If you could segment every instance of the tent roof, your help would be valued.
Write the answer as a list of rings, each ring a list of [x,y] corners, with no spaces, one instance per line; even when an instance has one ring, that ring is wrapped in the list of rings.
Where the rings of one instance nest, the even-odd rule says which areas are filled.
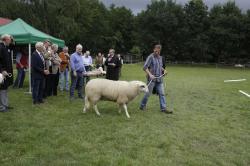
[[[22,19],[19,18],[14,21],[10,23],[0,27],[0,35],[5,34],[9,34],[13,36],[16,43],[19,44],[30,44],[28,43],[34,44],[39,41],[43,41],[47,39],[51,40],[53,43],[57,44],[61,47],[63,47],[65,44],[64,40],[58,39],[54,37],[40,31],[31,26],[22,20]]]
[[[11,22],[12,22],[12,20],[5,18],[0,17],[0,26],[2,26]]]

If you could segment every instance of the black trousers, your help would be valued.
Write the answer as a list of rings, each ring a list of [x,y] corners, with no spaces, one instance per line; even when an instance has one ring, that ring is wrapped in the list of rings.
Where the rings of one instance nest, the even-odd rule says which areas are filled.
[[[52,85],[52,94],[53,96],[57,96],[57,89],[59,81],[59,72],[56,74],[52,74],[52,83],[51,81]]]
[[[33,79],[32,84],[32,93],[33,103],[41,102],[43,97],[43,89],[44,79]]]

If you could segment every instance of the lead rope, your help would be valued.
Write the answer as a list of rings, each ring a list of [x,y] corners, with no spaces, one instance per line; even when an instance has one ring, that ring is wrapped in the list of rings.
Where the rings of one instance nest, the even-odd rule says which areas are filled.
[[[161,75],[157,77],[156,76],[153,80],[152,78],[147,85],[148,86],[151,84],[154,79],[157,79],[162,77],[167,73],[165,73]]]

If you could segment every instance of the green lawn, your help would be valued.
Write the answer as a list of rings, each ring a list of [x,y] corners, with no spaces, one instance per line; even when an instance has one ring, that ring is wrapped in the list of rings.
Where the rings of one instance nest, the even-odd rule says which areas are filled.
[[[115,103],[107,102],[100,102],[98,106],[102,116],[99,117],[92,111],[82,115],[83,101],[77,99],[70,104],[68,94],[59,92],[59,96],[48,98],[45,104],[32,107],[31,96],[24,93],[27,89],[9,90],[10,105],[16,107],[13,111],[0,114],[0,165],[22,165],[26,166],[33,165],[98,165],[102,166],[133,165],[153,166],[164,165],[212,165],[223,165],[227,166],[234,165],[250,165],[250,99],[237,91],[242,90],[250,94],[250,70],[193,67],[171,66],[168,69],[169,73],[165,80],[167,100],[170,109],[174,110],[174,115],[167,115],[160,112],[159,107],[159,101],[157,96],[151,96],[148,105],[148,112],[143,112],[138,109],[142,94],[127,106],[131,117],[127,119],[125,113],[119,114]],[[121,80],[144,80],[145,76],[141,65],[124,65]],[[246,78],[245,82],[224,83],[224,79],[239,79]]]

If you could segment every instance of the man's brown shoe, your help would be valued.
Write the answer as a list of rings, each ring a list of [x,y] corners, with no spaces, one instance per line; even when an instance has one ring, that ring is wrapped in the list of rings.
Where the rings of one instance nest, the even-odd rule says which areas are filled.
[[[161,112],[168,114],[172,114],[174,112],[171,110],[161,110]]]

